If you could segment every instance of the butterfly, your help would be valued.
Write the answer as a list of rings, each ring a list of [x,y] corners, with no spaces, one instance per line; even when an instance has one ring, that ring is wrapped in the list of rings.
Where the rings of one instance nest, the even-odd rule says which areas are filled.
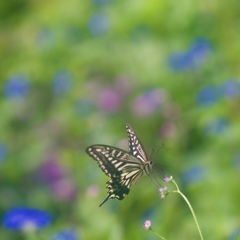
[[[99,166],[106,175],[110,178],[107,182],[107,186],[106,187],[108,191],[108,195],[99,206],[100,208],[108,199],[115,198],[121,200],[128,195],[131,186],[137,184],[143,175],[148,175],[152,171],[153,163],[151,160],[148,160],[147,155],[145,151],[143,146],[138,138],[129,124],[126,124],[126,130],[128,135],[129,141],[129,152],[112,146],[104,145],[99,144],[90,146],[86,149],[87,154],[95,160],[97,161]]]

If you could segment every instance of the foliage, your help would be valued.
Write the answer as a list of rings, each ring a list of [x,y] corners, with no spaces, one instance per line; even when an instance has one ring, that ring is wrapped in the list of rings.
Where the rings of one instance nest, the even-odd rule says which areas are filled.
[[[2,1],[0,11],[1,89],[0,112],[0,213],[3,220],[7,211],[19,206],[47,211],[52,218],[51,224],[37,232],[47,239],[112,239],[116,240],[137,239],[156,239],[141,227],[146,219],[151,219],[154,229],[168,239],[198,239],[198,233],[190,212],[180,197],[173,194],[162,201],[155,187],[146,176],[134,187],[123,201],[112,200],[99,209],[99,204],[106,194],[105,183],[107,179],[95,163],[84,151],[91,144],[106,144],[127,149],[127,138],[124,127],[125,123],[131,124],[145,147],[148,154],[168,176],[172,175],[181,186],[181,190],[189,198],[197,216],[205,239],[238,239],[240,226],[239,187],[240,155],[240,81],[239,54],[240,44],[239,25],[240,15],[238,2],[234,0],[226,1],[184,1],[179,4],[175,1],[129,1],[107,0],[77,1],[44,1]],[[20,233],[0,228],[1,239],[26,239]]]

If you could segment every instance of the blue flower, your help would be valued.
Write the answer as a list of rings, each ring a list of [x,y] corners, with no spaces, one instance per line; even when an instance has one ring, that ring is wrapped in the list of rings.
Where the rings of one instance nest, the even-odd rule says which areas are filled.
[[[55,95],[60,95],[65,93],[69,91],[72,86],[72,75],[70,71],[66,70],[61,70],[63,71],[59,71],[56,75],[53,82],[53,90]]]
[[[15,207],[11,209],[4,215],[3,220],[3,224],[4,228],[13,230],[26,231],[31,231],[35,230],[40,229],[50,224],[52,220],[51,219],[50,215],[46,212],[38,209],[33,208],[21,207]]]
[[[169,59],[169,65],[172,70],[177,71],[184,71],[198,68],[205,61],[209,54],[212,48],[210,43],[206,39],[202,38],[197,38],[192,44],[187,51],[179,52],[171,54],[170,58]]]
[[[190,54],[190,58],[191,58],[195,66],[202,64],[207,57],[210,52],[212,49],[211,45],[206,39],[202,38],[197,38],[193,43],[188,52]]]
[[[212,105],[218,100],[219,96],[218,89],[216,87],[212,86],[207,86],[203,88],[197,93],[196,100],[196,102],[198,106],[208,106]]]
[[[154,214],[154,213],[156,210],[156,206],[154,206],[149,208],[142,214],[142,218],[144,219],[151,218]]]
[[[187,185],[186,184],[198,182],[198,181],[202,180],[205,174],[206,169],[204,168],[206,167],[200,166],[195,166],[193,167],[188,169],[182,174],[181,179],[183,183],[183,184]]]
[[[169,64],[170,68],[174,70],[175,71],[185,71],[193,68],[193,63],[191,57],[191,55],[187,53],[182,52],[172,53],[169,59]]]
[[[97,14],[96,14],[91,17],[88,23],[88,27],[89,31],[91,34],[96,36],[105,34],[109,29],[109,21],[108,17],[104,14],[99,14],[101,13]]]
[[[61,231],[54,235],[51,239],[52,240],[75,240],[79,239],[75,230],[73,229],[67,229],[62,231]]]
[[[224,97],[225,96],[227,98],[232,98],[237,97],[240,93],[240,83],[238,81],[234,80],[227,80],[220,88],[221,91]]]
[[[13,76],[6,81],[4,87],[4,94],[6,98],[21,98],[25,97],[29,90],[30,86],[30,84],[26,77],[22,75],[16,75],[14,76]]]
[[[2,142],[0,142],[0,163],[7,157],[8,153],[8,149],[7,145]]]
[[[109,4],[112,0],[92,0],[93,4],[97,6],[105,5]]]
[[[228,240],[238,240],[240,236],[240,227],[239,227],[236,229],[235,230],[228,238]]]
[[[240,151],[237,152],[233,155],[232,162],[234,168],[238,170],[240,170]]]
[[[228,119],[220,117],[219,118],[215,118],[209,121],[205,126],[205,132],[208,134],[221,134],[229,125],[229,123]]]

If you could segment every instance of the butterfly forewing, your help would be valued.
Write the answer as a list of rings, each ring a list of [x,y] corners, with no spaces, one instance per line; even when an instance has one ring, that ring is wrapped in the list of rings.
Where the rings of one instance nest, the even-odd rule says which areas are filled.
[[[88,147],[86,150],[89,155],[90,156],[95,160],[97,161],[100,167],[103,171],[104,173],[110,177],[115,174],[118,174],[118,170],[114,167],[113,161],[112,163],[113,158],[110,154],[109,147],[101,145],[95,145]]]
[[[138,170],[141,166],[141,164],[138,159],[137,159],[129,153],[121,149],[105,145],[93,145],[89,147],[86,150],[90,157],[97,161],[100,167],[105,173],[107,175],[110,177],[115,174],[120,174],[124,171],[129,171],[129,172],[137,168]]]
[[[146,162],[147,160],[147,156],[143,146],[140,141],[136,134],[134,132],[130,125],[126,124],[126,129],[128,134],[129,140],[129,150],[131,154],[139,159],[143,162]]]

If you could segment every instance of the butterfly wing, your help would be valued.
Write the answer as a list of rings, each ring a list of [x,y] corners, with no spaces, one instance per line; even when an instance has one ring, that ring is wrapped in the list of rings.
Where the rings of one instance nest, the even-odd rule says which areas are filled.
[[[126,129],[128,134],[129,140],[129,150],[131,154],[144,163],[148,161],[146,152],[145,152],[144,148],[139,139],[135,133],[132,128],[129,124],[126,124]]]
[[[89,155],[91,157],[98,162],[98,164],[102,170],[106,175],[110,177],[109,181],[107,183],[108,195],[106,199],[100,204],[100,206],[104,203],[111,198],[116,198],[121,201],[130,191],[130,186],[135,184],[139,181],[143,174],[143,165],[141,161],[137,158],[133,156],[129,153],[121,149],[105,145],[92,145],[85,150]]]
[[[100,208],[108,199],[115,198],[119,200],[121,200],[126,196],[127,196],[130,191],[130,187],[126,186],[122,180],[120,175],[113,175],[107,183],[108,195],[99,206]]]

